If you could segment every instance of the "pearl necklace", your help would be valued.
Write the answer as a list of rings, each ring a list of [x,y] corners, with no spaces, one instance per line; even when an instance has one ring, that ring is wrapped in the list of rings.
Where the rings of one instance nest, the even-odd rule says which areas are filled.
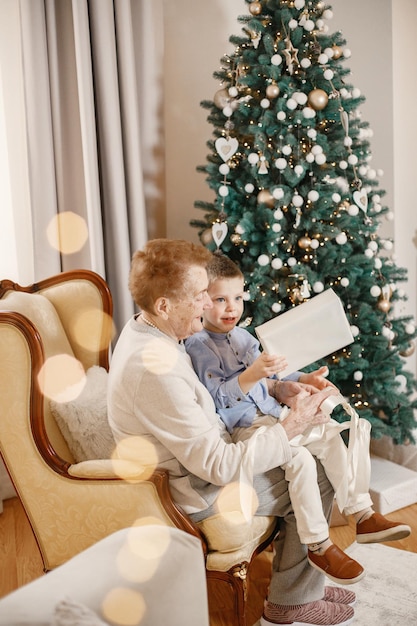
[[[158,330],[160,329],[152,322],[145,317],[143,313],[141,313],[141,317],[144,322],[149,326]]]

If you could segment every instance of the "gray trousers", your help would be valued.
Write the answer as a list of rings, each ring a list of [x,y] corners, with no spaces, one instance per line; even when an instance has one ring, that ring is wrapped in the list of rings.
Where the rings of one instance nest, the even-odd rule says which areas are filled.
[[[284,471],[280,468],[276,468],[264,474],[254,476],[254,487],[259,500],[259,505],[256,515],[273,515],[281,518],[280,531],[274,543],[275,551],[272,569],[272,577],[269,589],[268,600],[273,603],[285,605],[303,604],[321,599],[324,594],[325,576],[310,566],[307,560],[307,547],[300,542],[297,527],[288,492],[288,484],[285,480]],[[333,489],[320,463],[317,461],[317,470],[318,482],[323,504],[323,511],[328,521],[330,518],[334,496]]]

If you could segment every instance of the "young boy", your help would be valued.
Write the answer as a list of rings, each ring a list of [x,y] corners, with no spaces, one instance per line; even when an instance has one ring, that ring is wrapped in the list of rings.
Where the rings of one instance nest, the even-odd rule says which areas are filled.
[[[259,342],[246,330],[237,326],[243,313],[244,277],[237,265],[227,257],[215,252],[207,268],[209,280],[208,292],[214,306],[204,312],[203,323],[204,329],[188,338],[185,345],[196,372],[213,397],[218,413],[235,441],[245,439],[261,426],[270,424],[283,417],[286,409],[279,403],[281,382],[275,376],[286,367],[285,358],[260,352]],[[303,446],[291,441],[293,459],[283,466],[301,541],[308,546],[308,557],[311,565],[339,584],[353,584],[365,575],[361,565],[349,557],[330,541],[328,525],[322,509],[316,476],[316,457],[320,460],[335,491],[340,485],[340,464],[346,464],[347,448],[338,432],[326,436],[327,424],[321,427],[323,436]],[[373,511],[371,498],[367,490],[359,492],[350,484],[344,513],[355,517],[358,543],[367,543],[400,539],[410,534],[410,527],[399,523],[393,523]],[[306,386],[306,393],[329,385],[325,378],[327,367],[308,373],[296,372],[284,380],[296,381]]]

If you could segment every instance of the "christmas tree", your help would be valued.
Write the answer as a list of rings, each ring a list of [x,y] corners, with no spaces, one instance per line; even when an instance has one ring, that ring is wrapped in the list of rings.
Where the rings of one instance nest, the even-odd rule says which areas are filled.
[[[406,270],[396,266],[392,256],[393,241],[379,235],[382,217],[393,215],[383,203],[384,192],[379,187],[377,172],[371,168],[370,131],[368,124],[361,119],[360,106],[365,98],[348,81],[350,72],[346,64],[350,52],[340,30],[331,35],[332,8],[320,0],[246,0],[248,13],[237,18],[241,25],[240,34],[231,36],[232,52],[222,57],[220,69],[213,74],[220,84],[212,99],[201,103],[209,112],[208,120],[213,128],[206,165],[197,168],[206,174],[207,181],[215,196],[213,202],[196,202],[196,207],[205,210],[204,219],[193,219],[190,224],[198,228],[202,243],[212,249],[219,248],[238,263],[244,272],[247,290],[246,315],[243,323],[252,333],[257,325],[329,288],[333,289],[342,300],[355,342],[311,367],[328,364],[330,377],[360,414],[372,423],[372,437],[391,436],[396,443],[413,441],[416,381],[406,369],[406,357],[413,353],[416,328],[412,318],[394,313],[407,294],[397,286],[408,277]]]

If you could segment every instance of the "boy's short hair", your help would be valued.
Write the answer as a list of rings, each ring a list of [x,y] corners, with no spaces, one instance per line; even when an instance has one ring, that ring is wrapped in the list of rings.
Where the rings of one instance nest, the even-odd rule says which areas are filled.
[[[210,283],[217,279],[244,278],[243,274],[238,265],[231,259],[221,252],[217,251],[212,254],[212,257],[208,263],[207,268],[206,266],[209,281]]]

